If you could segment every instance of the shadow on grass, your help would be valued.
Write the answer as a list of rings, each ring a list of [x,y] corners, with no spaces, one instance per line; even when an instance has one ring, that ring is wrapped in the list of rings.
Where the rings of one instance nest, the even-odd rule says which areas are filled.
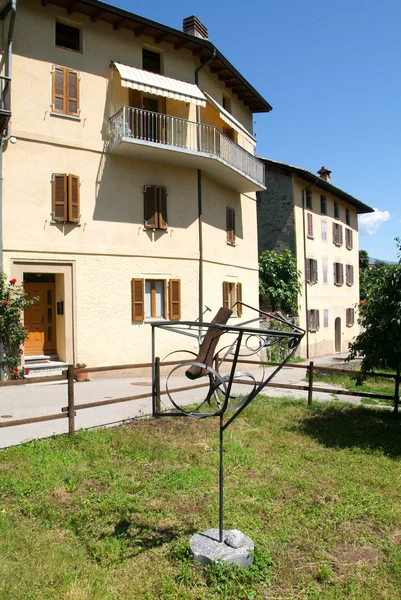
[[[328,447],[351,448],[355,447],[372,451],[377,450],[390,457],[395,458],[401,456],[401,416],[386,410],[378,410],[362,407],[356,407],[340,405],[315,408],[296,426],[297,430],[313,438],[318,442]]]
[[[179,538],[183,535],[190,536],[196,532],[195,528],[167,526],[152,527],[149,523],[128,521],[124,519],[117,523],[111,536],[131,543],[136,548],[132,556],[161,546]]]

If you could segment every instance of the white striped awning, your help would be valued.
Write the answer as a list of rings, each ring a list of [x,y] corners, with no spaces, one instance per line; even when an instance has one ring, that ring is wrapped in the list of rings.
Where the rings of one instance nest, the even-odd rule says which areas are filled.
[[[256,140],[248,130],[238,121],[222,106],[207,93],[208,92],[203,91],[204,95],[205,95],[208,102],[213,105],[216,110],[220,113],[220,118],[225,122],[248,140],[251,144],[256,145]]]
[[[115,67],[117,68],[121,77],[121,83],[123,87],[127,87],[147,93],[165,97],[185,102],[189,102],[204,107],[206,106],[206,99],[203,93],[196,85],[171,78],[158,74],[146,71],[119,63],[114,62]]]

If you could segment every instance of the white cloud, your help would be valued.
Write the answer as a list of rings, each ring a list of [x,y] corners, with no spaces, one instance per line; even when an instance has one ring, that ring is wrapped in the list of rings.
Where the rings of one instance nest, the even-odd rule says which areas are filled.
[[[373,213],[363,214],[359,216],[359,225],[360,233],[370,235],[375,235],[382,224],[390,220],[391,216],[388,211],[381,211],[375,207]]]

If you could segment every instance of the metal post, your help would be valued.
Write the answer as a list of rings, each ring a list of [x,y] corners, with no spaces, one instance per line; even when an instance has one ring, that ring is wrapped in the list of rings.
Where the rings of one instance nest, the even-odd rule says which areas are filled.
[[[156,413],[160,413],[161,411],[161,407],[160,386],[160,358],[156,356],[155,361],[155,403]]]
[[[309,379],[308,398],[308,406],[310,406],[312,405],[312,401],[313,381],[313,368],[314,364],[312,360],[309,364]]]
[[[219,456],[220,460],[219,471],[219,542],[223,544],[223,510],[224,482],[223,478],[224,474],[223,469],[224,465],[223,460],[223,431],[224,433],[223,424],[223,416],[221,413],[219,420],[219,442],[220,440],[219,449]]]
[[[69,431],[69,435],[71,436],[75,435],[75,417],[74,394],[74,365],[68,365],[67,377],[68,393],[68,415]]]

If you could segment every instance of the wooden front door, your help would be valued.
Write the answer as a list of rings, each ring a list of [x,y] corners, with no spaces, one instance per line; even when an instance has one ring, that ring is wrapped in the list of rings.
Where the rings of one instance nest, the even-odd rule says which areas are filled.
[[[25,283],[24,288],[29,300],[37,296],[39,299],[33,306],[25,310],[24,315],[24,325],[29,331],[29,335],[24,344],[24,352],[25,356],[40,355],[56,352],[55,302],[55,283],[39,283]]]

